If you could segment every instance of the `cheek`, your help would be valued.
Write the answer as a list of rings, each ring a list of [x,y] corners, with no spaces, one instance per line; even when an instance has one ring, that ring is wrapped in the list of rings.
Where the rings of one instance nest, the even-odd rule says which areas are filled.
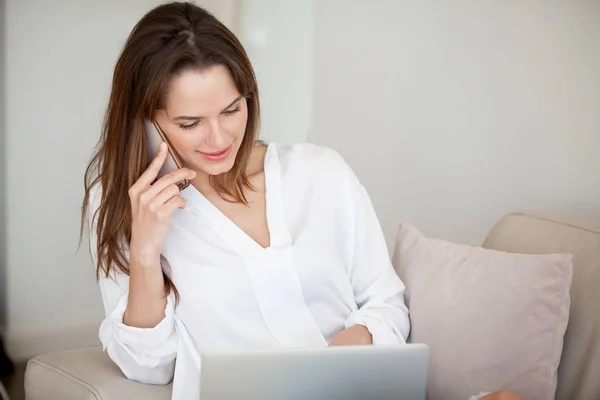
[[[245,131],[247,123],[247,111],[239,112],[239,113],[229,117],[222,122],[222,127],[230,134],[237,136],[243,135]]]
[[[173,135],[168,139],[179,155],[183,156],[187,153],[194,150],[197,146],[197,138],[196,141],[193,135]]]

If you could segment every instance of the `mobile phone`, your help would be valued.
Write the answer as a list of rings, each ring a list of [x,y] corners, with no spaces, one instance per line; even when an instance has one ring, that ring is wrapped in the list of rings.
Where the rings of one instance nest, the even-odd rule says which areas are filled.
[[[180,159],[167,137],[155,121],[145,120],[144,125],[147,145],[148,159],[148,164],[150,164],[157,154],[161,142],[165,142],[167,144],[168,154],[166,159],[158,174],[157,179],[158,179],[167,174],[183,167]],[[185,179],[176,183],[181,191],[188,187],[191,183],[190,179]]]

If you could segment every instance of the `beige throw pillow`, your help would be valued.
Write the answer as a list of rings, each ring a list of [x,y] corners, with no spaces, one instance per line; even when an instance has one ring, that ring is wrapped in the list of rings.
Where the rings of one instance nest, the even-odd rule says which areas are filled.
[[[463,400],[483,391],[512,390],[527,400],[553,400],[555,395],[558,369],[569,312],[569,291],[572,273],[572,255],[566,254],[532,255],[514,254],[450,243],[445,241],[427,238],[411,225],[402,224],[399,229],[394,258],[394,268],[407,286],[406,299],[411,315],[411,342],[429,344],[431,351],[427,390],[429,400]]]

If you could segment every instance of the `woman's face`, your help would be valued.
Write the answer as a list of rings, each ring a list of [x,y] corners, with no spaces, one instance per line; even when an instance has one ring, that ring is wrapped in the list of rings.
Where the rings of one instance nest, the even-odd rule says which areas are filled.
[[[247,100],[239,93],[230,73],[226,67],[219,65],[201,71],[188,70],[174,77],[170,83],[164,108],[156,112],[156,121],[166,135],[186,167],[207,175],[218,175],[229,171],[233,166],[245,133],[248,116]]]

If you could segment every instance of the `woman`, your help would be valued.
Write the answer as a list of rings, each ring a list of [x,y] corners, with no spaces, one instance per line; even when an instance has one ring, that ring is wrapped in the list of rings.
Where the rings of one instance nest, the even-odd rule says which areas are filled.
[[[258,143],[259,105],[257,82],[245,51],[234,35],[205,10],[189,3],[172,3],[152,9],[134,28],[116,65],[111,94],[99,148],[87,171],[83,216],[89,219],[91,244],[106,312],[99,336],[108,354],[130,380],[164,385],[174,377],[173,398],[198,398],[199,353],[219,350],[338,345],[404,344],[409,332],[408,311],[403,301],[404,285],[392,269],[382,232],[366,192],[343,159],[331,150],[309,144],[290,146]],[[148,166],[143,121],[152,120],[164,131],[185,167],[156,180],[167,153],[165,144]],[[180,192],[176,182],[189,178],[193,184]]]

